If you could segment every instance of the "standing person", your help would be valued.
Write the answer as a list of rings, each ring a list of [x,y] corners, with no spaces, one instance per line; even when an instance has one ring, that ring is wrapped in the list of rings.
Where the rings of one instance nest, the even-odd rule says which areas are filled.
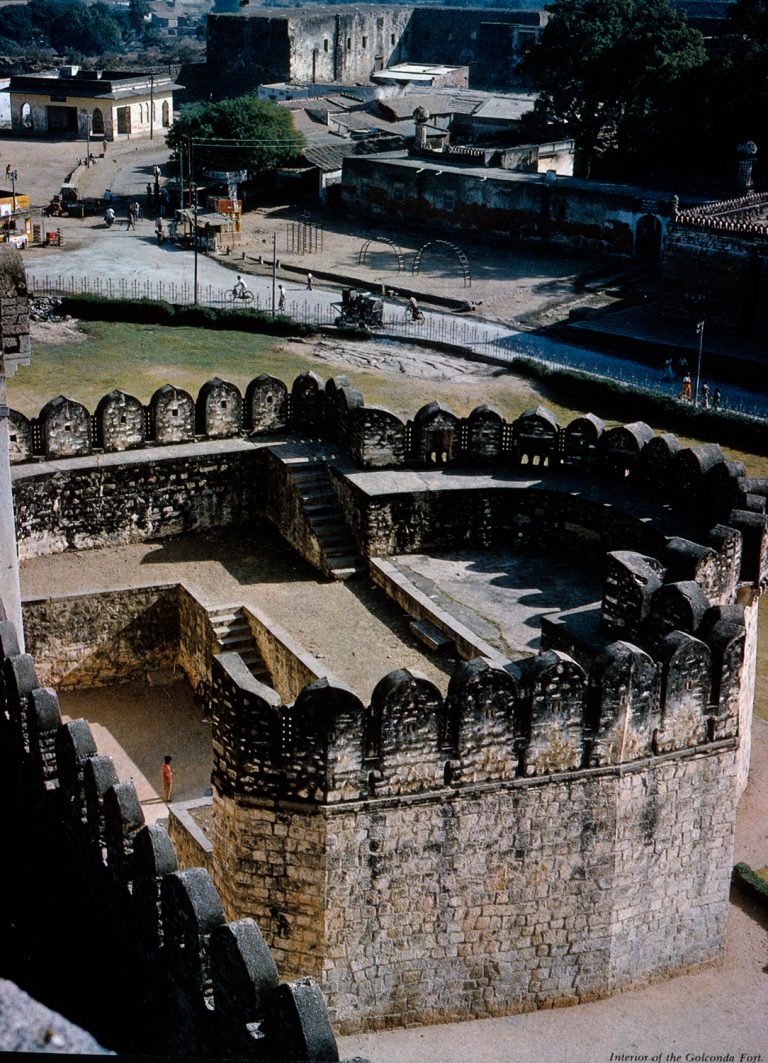
[[[133,205],[134,211],[134,222],[140,218],[140,205],[138,201],[135,201]]]
[[[683,378],[681,390],[679,394],[679,399],[686,401],[691,401],[691,377],[687,372]]]
[[[311,272],[307,272],[306,287],[308,291],[313,291],[313,277]]]
[[[712,408],[719,411],[721,404],[721,392],[719,387],[715,387],[712,400]]]
[[[279,287],[278,310],[280,312],[284,311],[286,303],[286,294],[284,286],[280,283]]]
[[[170,755],[166,755],[161,769],[163,788],[163,799],[167,804],[171,799],[173,779],[175,773],[171,766],[172,758]]]
[[[8,179],[10,178],[11,170],[11,165],[9,162],[6,166],[5,175],[7,180]]]
[[[674,378],[673,361],[669,356],[664,363],[664,371],[663,376],[664,380],[668,381],[672,381]]]
[[[710,403],[710,389],[709,384],[705,382],[702,387],[702,409],[709,409]]]
[[[136,227],[135,220],[135,213],[133,204],[129,204],[128,208],[127,217],[127,230],[134,229],[134,231]]]

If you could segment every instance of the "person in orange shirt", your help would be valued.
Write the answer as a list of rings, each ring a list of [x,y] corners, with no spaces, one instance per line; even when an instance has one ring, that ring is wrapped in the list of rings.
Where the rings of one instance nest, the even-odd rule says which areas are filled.
[[[174,772],[171,766],[172,761],[172,757],[168,755],[164,757],[164,762],[162,767],[163,799],[166,803],[170,801],[171,797],[172,787]]]

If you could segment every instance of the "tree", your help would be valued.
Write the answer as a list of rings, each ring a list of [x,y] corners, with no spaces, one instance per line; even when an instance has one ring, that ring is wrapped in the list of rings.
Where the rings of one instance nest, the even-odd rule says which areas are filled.
[[[195,141],[193,155],[196,178],[201,178],[203,170],[228,171],[246,169],[250,174],[260,170],[272,169],[289,161],[298,155],[304,146],[304,136],[295,130],[290,112],[268,101],[249,96],[215,102],[194,104],[183,108],[165,140],[177,159],[190,140]]]
[[[122,40],[122,36],[117,22],[111,15],[106,4],[99,2],[89,5],[78,2],[55,5],[50,25],[48,31],[51,43],[56,50],[62,52],[74,50],[90,56],[119,50]]]
[[[548,10],[551,16],[536,47],[528,54],[521,68],[541,94],[533,110],[536,117],[576,140],[575,173],[588,178],[595,156],[610,147],[625,152],[630,148],[635,134],[652,115],[671,85],[684,73],[706,61],[702,35],[688,25],[685,15],[672,8],[667,0],[557,0]]]

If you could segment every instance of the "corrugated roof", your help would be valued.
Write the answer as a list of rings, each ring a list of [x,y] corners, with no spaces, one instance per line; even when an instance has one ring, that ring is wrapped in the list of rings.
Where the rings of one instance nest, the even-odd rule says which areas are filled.
[[[312,146],[305,148],[302,154],[307,161],[318,168],[324,173],[333,172],[342,168],[343,160],[347,156],[356,152],[356,143],[345,141],[337,145],[330,146]]]
[[[474,116],[479,118],[517,120],[525,113],[532,110],[536,99],[535,95],[521,95],[519,96],[498,96],[485,101],[474,111]]]

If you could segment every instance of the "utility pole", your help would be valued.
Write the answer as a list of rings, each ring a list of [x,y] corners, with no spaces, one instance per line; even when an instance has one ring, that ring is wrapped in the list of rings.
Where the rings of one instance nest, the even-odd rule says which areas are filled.
[[[694,407],[698,407],[698,402],[700,381],[703,343],[704,330],[705,326],[705,319],[703,319],[696,324],[696,334],[699,336],[697,365],[695,386],[694,399]]]
[[[150,76],[150,140],[153,139],[154,115],[154,76],[153,72]]]
[[[198,239],[197,232],[198,210],[198,202],[196,181],[194,183],[193,224],[194,269],[194,295],[193,300],[196,306],[198,302]],[[194,174],[193,159],[193,142],[190,137],[189,144],[189,162],[190,176]]]
[[[275,317],[276,305],[276,233],[272,233],[272,249],[273,253],[272,264],[272,316]]]
[[[10,173],[12,184],[12,211],[15,215],[17,209],[16,192],[16,188],[17,172],[14,168]]]
[[[184,176],[183,157],[184,153],[182,144],[179,147],[179,208],[183,210],[184,208]]]

